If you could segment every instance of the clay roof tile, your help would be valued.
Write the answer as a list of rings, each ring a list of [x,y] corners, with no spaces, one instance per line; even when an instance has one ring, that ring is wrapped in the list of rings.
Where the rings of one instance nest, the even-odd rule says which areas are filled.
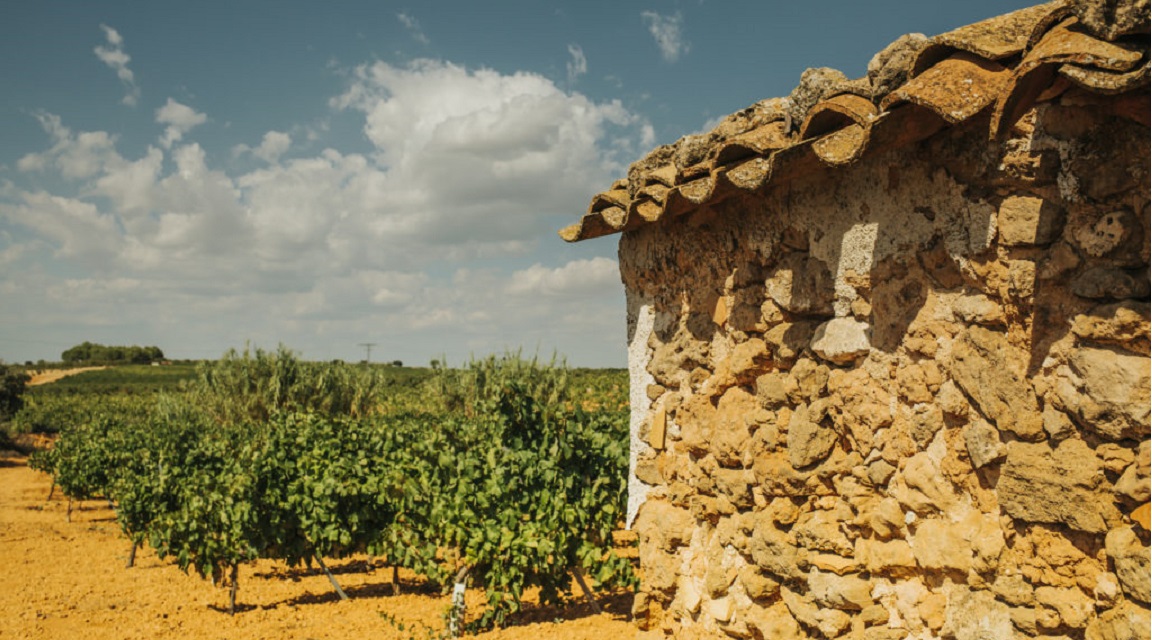
[[[865,78],[850,80],[834,69],[808,69],[788,97],[762,100],[721,120],[711,132],[686,136],[673,144],[658,147],[629,167],[628,175],[594,198],[582,220],[560,231],[562,239],[574,241],[625,231],[669,217],[687,214],[736,194],[782,184],[825,167],[850,164],[864,156],[919,141],[989,110],[992,137],[1008,131],[1036,102],[1058,98],[1075,86],[1088,91],[1061,100],[1094,98],[1110,113],[1149,125],[1149,45],[1147,35],[1149,0],[1058,0],[972,24],[930,39],[918,34],[903,36],[872,58]]]

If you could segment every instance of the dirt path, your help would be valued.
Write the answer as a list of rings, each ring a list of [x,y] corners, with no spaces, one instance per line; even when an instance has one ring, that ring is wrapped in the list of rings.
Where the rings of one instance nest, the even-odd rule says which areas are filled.
[[[35,386],[54,382],[62,378],[88,371],[106,369],[106,366],[95,366],[91,367],[80,367],[72,369],[51,369],[32,373],[28,386]]]
[[[368,638],[377,639],[426,638],[421,625],[442,629],[441,615],[448,600],[437,594],[419,593],[425,587],[407,572],[401,572],[402,595],[391,596],[391,570],[380,566],[367,573],[365,557],[331,563],[331,568],[353,600],[338,602],[323,574],[305,569],[290,570],[280,564],[264,561],[242,567],[238,600],[241,610],[233,617],[219,610],[227,605],[227,592],[160,560],[147,548],[137,553],[135,568],[124,568],[128,549],[105,502],[89,501],[66,522],[66,500],[45,501],[51,486],[47,476],[28,469],[23,458],[0,458],[0,565],[3,569],[3,586],[0,590],[0,638],[117,640],[177,637],[241,640],[271,638]],[[630,595],[605,598],[608,612],[594,616],[585,605],[574,604],[562,610],[535,609],[515,626],[475,637],[487,640],[604,640],[636,637],[635,627],[626,621]],[[477,607],[484,594],[470,589],[469,606]],[[407,625],[404,632],[385,617]]]

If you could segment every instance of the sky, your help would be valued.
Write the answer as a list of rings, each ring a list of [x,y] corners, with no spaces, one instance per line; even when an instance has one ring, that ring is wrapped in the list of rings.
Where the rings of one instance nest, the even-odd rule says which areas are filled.
[[[156,345],[173,359],[217,358],[230,348],[287,346],[308,360],[363,360],[396,361],[423,367],[436,358],[455,365],[490,354],[557,355],[573,366],[626,366],[626,319],[615,236],[567,245],[555,233],[582,216],[590,200],[652,148],[710,128],[722,117],[766,98],[789,94],[805,68],[827,66],[861,77],[871,56],[904,33],[936,34],[1031,4],[1012,0],[860,0],[500,1],[437,0],[407,4],[383,0],[142,2],[44,1],[7,4],[0,22],[0,359],[7,362],[58,360],[62,351],[84,341],[113,345]]]

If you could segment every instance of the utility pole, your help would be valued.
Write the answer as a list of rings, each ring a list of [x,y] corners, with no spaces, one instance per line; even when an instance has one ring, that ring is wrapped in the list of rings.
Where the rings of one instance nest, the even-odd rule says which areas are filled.
[[[365,347],[366,351],[366,355],[365,364],[367,365],[370,361],[371,351],[373,346],[376,346],[377,343],[359,343],[359,346]]]

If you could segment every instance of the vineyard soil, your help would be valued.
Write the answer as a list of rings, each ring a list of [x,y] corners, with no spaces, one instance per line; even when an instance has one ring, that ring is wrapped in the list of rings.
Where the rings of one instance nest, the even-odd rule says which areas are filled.
[[[228,592],[194,576],[186,575],[170,562],[161,561],[147,548],[137,554],[135,568],[124,568],[129,548],[105,501],[88,501],[66,521],[67,501],[59,497],[46,501],[51,486],[48,476],[29,469],[22,457],[0,457],[0,566],[5,567],[3,587],[0,591],[0,638],[152,639],[165,637],[250,639],[267,638],[424,638],[423,624],[439,629],[447,598],[432,592],[410,572],[400,572],[401,594],[391,595],[392,570],[380,562],[368,573],[364,556],[328,563],[351,600],[338,602],[322,572],[303,568],[293,569],[264,560],[241,567],[237,615],[227,615]],[[632,596],[623,593],[602,598],[606,612],[595,616],[582,601],[561,610],[529,606],[513,625],[474,637],[488,640],[599,639],[635,637],[635,628],[626,620]],[[478,608],[483,593],[470,589],[469,604]]]
[[[37,386],[54,382],[66,377],[83,373],[87,371],[102,370],[108,368],[104,366],[94,366],[92,367],[81,367],[69,369],[54,369],[35,372],[29,381],[27,386]]]

